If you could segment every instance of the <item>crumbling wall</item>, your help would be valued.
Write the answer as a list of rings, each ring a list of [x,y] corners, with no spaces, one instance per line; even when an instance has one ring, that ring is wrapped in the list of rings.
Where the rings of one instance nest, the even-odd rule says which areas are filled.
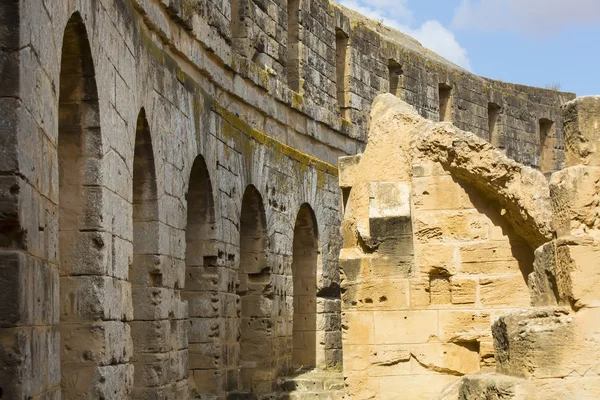
[[[342,232],[344,240],[341,254],[344,361],[347,394],[353,398],[394,398],[401,391],[410,399],[436,398],[447,387],[458,383],[461,375],[495,370],[495,360],[491,324],[499,315],[531,305],[531,297],[526,278],[533,271],[534,249],[549,233],[549,211],[548,184],[541,173],[530,168],[520,167],[484,140],[446,124],[435,124],[420,117],[413,108],[390,95],[377,97],[373,107],[369,143],[364,154],[340,159],[340,184],[346,195]],[[482,187],[475,181],[484,179],[478,170],[486,170],[505,189],[497,192]],[[516,223],[512,215],[528,216]],[[513,181],[522,184],[510,186]]]
[[[563,105],[565,126],[567,168],[553,174],[550,180],[550,190],[553,212],[552,226],[556,233],[555,239],[536,249],[534,270],[529,279],[534,309],[511,313],[501,316],[494,324],[493,329],[498,373],[513,378],[507,392],[515,399],[560,399],[564,398],[593,399],[600,395],[600,383],[597,368],[600,362],[598,336],[600,329],[598,321],[598,299],[597,256],[599,252],[596,201],[598,190],[597,153],[600,113],[600,99],[596,97],[583,97]],[[503,376],[474,377],[474,385],[465,381],[461,389],[464,399],[477,399],[483,389],[494,393],[494,384]]]

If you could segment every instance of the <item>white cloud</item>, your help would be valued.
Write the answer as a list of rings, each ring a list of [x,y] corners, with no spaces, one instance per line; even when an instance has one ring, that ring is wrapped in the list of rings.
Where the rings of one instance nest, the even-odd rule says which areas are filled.
[[[412,28],[410,25],[413,19],[413,15],[411,11],[407,6],[407,0],[369,0],[368,5],[359,0],[341,0],[340,3],[345,6],[355,10],[372,19],[381,21],[386,25],[402,32],[416,39],[425,47],[454,63],[470,71],[471,67],[467,52],[459,43],[452,31],[443,26],[438,20],[431,20],[427,21],[417,28]]]
[[[557,33],[571,26],[589,25],[600,22],[600,0],[594,0],[474,0],[462,0],[455,12],[452,27],[460,29],[470,29],[484,31],[517,31],[535,35],[543,35]]]
[[[402,30],[407,34],[420,41],[423,46],[446,58],[450,61],[460,66],[469,71],[472,70],[466,49],[463,48],[457,40],[453,32],[444,27],[438,20],[431,20],[425,22],[419,29],[408,29]]]

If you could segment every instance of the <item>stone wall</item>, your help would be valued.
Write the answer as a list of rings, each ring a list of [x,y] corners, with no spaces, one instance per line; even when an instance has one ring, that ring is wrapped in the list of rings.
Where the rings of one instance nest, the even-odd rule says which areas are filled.
[[[384,92],[392,92],[416,108],[423,117],[436,121],[440,119],[440,85],[450,90],[451,101],[448,119],[461,129],[471,132],[505,150],[508,156],[524,164],[539,168],[542,145],[540,141],[540,119],[546,119],[553,122],[551,152],[556,153],[546,171],[561,169],[564,146],[559,106],[575,97],[571,94],[511,84],[478,77],[471,74],[422,47],[413,39],[343,7],[335,5],[336,24],[350,33],[351,61],[350,78],[346,90],[350,92],[350,106],[352,110],[352,121],[367,128],[370,105],[377,95]],[[491,130],[489,108],[492,104],[499,108],[495,128]],[[398,84],[391,91],[390,76],[398,75]],[[360,130],[361,135],[366,135],[367,130]]]
[[[502,210],[502,200],[490,196],[472,182],[481,179],[476,169],[496,164],[495,179],[507,179],[513,162],[485,141],[447,125],[435,125],[419,117],[414,109],[390,95],[377,98],[373,107],[369,143],[364,154],[340,159],[340,185],[347,195],[342,229],[344,240],[341,254],[344,364],[348,394],[354,398],[395,398],[397,392],[411,388],[405,398],[423,399],[435,397],[465,374],[494,370],[495,366],[491,324],[499,315],[532,304],[526,280],[533,269],[533,246],[518,232],[508,218],[511,214]],[[548,187],[540,172],[528,168],[521,175],[534,180],[538,188]],[[464,160],[474,158],[478,158],[468,176],[461,176],[455,172]],[[445,143],[464,150],[460,155],[446,158],[438,153]]]
[[[376,42],[414,62],[416,72],[396,79],[400,96],[410,86],[414,105],[436,119],[438,81],[453,85],[453,94],[477,92],[472,102],[482,106],[462,108],[460,97],[450,101],[457,126],[471,119],[472,130],[485,138],[485,85],[473,87],[483,81],[430,54],[412,42],[387,41],[370,25],[356,22],[354,14],[324,0],[281,1],[143,0],[18,0],[0,4],[0,237],[0,397],[12,398],[187,398],[190,393],[218,399],[242,389],[263,393],[278,389],[277,379],[301,367],[338,368],[342,360],[338,257],[341,195],[336,166],[338,157],[357,153],[364,148],[368,123],[365,116],[375,95],[388,90],[389,75],[378,61],[390,56],[365,52]],[[503,101],[529,112],[506,146],[509,155],[537,166],[537,120],[542,117],[555,122],[557,164],[561,159],[560,122],[555,116],[557,105],[572,95],[502,84]],[[310,276],[295,274],[294,258],[309,266]],[[339,57],[335,37],[346,38],[346,57]],[[259,353],[252,344],[254,329],[262,340]],[[298,288],[307,288],[309,293],[299,304]],[[441,67],[453,78],[436,78]],[[310,358],[293,357],[308,350]],[[297,312],[307,322],[299,326]]]
[[[597,398],[600,388],[598,372],[597,274],[594,265],[598,255],[596,201],[598,186],[597,150],[600,102],[596,96],[578,99],[564,105],[568,167],[552,174],[549,183],[539,171],[515,162],[485,141],[445,123],[433,123],[422,119],[414,108],[390,95],[377,97],[373,106],[369,142],[363,155],[340,158],[340,185],[344,194],[343,247],[340,253],[345,392],[354,399],[395,399],[401,391],[405,399],[480,399],[485,398],[530,399]]]

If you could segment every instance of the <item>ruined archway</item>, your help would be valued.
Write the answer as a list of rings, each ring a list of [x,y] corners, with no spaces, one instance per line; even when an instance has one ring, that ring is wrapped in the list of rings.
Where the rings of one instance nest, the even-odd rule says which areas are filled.
[[[294,231],[292,268],[293,280],[293,345],[292,364],[295,369],[309,369],[316,367],[316,348],[317,344],[316,333],[317,287],[317,268],[319,256],[318,231],[316,219],[313,211],[308,204],[303,204],[300,208],[296,219]]]
[[[75,13],[69,20],[65,29],[61,57],[59,99],[58,154],[59,176],[59,211],[60,339],[61,352],[60,357],[62,399],[70,399],[88,396],[99,384],[101,365],[109,364],[105,354],[96,344],[104,338],[106,314],[101,299],[110,252],[110,234],[103,228],[100,162],[103,153],[101,139],[98,94],[91,51],[85,26],[79,13]],[[113,364],[123,362],[116,357]],[[115,323],[115,333],[121,326]]]
[[[240,221],[240,259],[237,292],[240,297],[241,308],[240,325],[240,361],[243,389],[258,392],[271,390],[271,355],[272,327],[271,316],[273,293],[270,283],[270,271],[267,261],[267,253],[268,243],[265,211],[261,195],[255,187],[250,184],[245,191],[242,202]]]
[[[166,322],[154,319],[155,311],[151,301],[153,288],[163,286],[161,264],[159,259],[158,206],[155,166],[150,133],[144,110],[142,108],[137,119],[133,171],[133,261],[129,268],[129,280],[132,285],[132,292],[134,319],[130,324],[134,350],[132,360],[134,367],[134,388],[133,397],[143,399],[147,394],[144,390],[157,384],[152,381],[152,373],[148,373],[152,368],[158,353],[153,336],[156,332],[162,332]]]
[[[215,217],[212,187],[207,167],[202,156],[197,156],[191,170],[188,191],[186,195],[187,203],[186,248],[185,259],[186,268],[185,285],[181,297],[188,302],[189,327],[188,336],[189,378],[191,390],[203,395],[218,395],[220,390],[217,373],[223,363],[220,342],[220,309],[219,286],[221,282],[217,263],[218,255],[214,242],[215,230]]]

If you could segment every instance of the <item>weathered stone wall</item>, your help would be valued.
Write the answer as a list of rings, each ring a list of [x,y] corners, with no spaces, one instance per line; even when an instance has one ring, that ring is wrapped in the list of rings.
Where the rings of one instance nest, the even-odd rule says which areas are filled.
[[[397,95],[417,109],[422,116],[435,121],[440,119],[439,106],[439,84],[445,85],[451,89],[451,121],[460,129],[474,133],[480,137],[493,142],[497,146],[505,149],[508,156],[527,165],[540,167],[540,141],[539,120],[544,118],[554,122],[556,142],[552,145],[556,154],[552,170],[561,169],[564,146],[559,107],[566,101],[573,99],[575,95],[548,90],[515,85],[478,77],[471,74],[423,48],[413,39],[340,6],[336,6],[336,22],[341,27],[352,26],[350,40],[352,53],[351,78],[347,89],[350,93],[353,122],[367,126],[370,106],[377,94],[390,91],[390,67],[394,65],[400,72]],[[489,103],[495,103],[500,109],[495,131],[496,138],[491,137],[488,115]]]
[[[302,204],[312,212],[320,253],[315,266],[314,331],[315,363],[320,368],[335,367],[341,360],[337,259],[339,226],[337,172],[329,162],[337,155],[355,152],[357,144],[272,97],[266,90],[273,83],[240,57],[235,63],[262,83],[262,87],[226,69],[156,1],[136,7],[126,2],[25,2],[1,6],[14,27],[23,26],[23,34],[14,41],[15,77],[24,77],[2,101],[8,112],[2,133],[2,338],[0,388],[6,398],[57,396],[62,387],[63,399],[86,395],[109,398],[187,398],[189,392],[218,397],[241,388],[239,331],[242,312],[239,299],[240,217],[244,192],[249,184],[258,189],[264,208],[267,242],[268,291],[260,304],[269,321],[263,327],[268,345],[264,358],[266,374],[255,380],[263,392],[276,389],[277,377],[292,373],[292,263],[295,220]],[[186,214],[200,210],[193,185],[206,179],[202,194],[212,203],[207,230],[185,228],[197,222]],[[142,191],[147,178],[135,175],[149,173],[154,193],[146,196],[132,190],[140,179]],[[137,203],[156,202],[156,215],[135,213]],[[199,246],[200,258],[186,254],[186,242]],[[190,53],[197,65],[172,51],[175,47]],[[137,154],[149,145],[150,153]]]
[[[319,368],[338,368],[342,357],[338,265],[340,212],[336,165],[338,157],[358,153],[365,146],[368,108],[375,94],[389,90],[380,60],[389,56],[364,51],[379,42],[409,57],[415,68],[407,99],[436,119],[438,80],[453,84],[454,92],[480,93],[472,103],[481,106],[462,109],[458,98],[451,102],[458,126],[472,119],[472,129],[485,138],[484,90],[471,84],[482,80],[449,65],[451,79],[434,78],[445,61],[412,50],[415,44],[389,43],[346,11],[324,0],[282,1],[142,0],[19,0],[0,4],[0,266],[0,397],[187,398],[189,392],[220,399],[238,389],[276,390],[277,378],[292,372],[294,348],[294,277],[293,270],[294,248],[309,250],[311,299],[303,303],[301,316],[308,321],[299,337],[310,338],[303,348],[315,350],[310,363]],[[505,84],[504,89],[517,107],[531,111],[507,148],[510,156],[537,159],[537,149],[525,144],[535,143],[537,118],[543,116],[556,122],[556,135],[561,136],[560,122],[554,118],[555,106],[571,96]],[[260,253],[264,269],[246,269],[242,237],[246,205],[263,228],[249,231],[250,239],[264,245]],[[255,322],[266,345],[260,361],[239,353],[248,339],[247,324]],[[349,37],[348,68],[341,88],[337,69],[336,29]],[[298,8],[297,43],[289,45],[290,14]],[[339,117],[340,93],[346,94],[344,108],[355,108],[348,121]],[[249,187],[257,189],[251,206],[242,200]]]
[[[522,187],[514,186],[512,193],[491,195],[474,183],[481,178],[476,168],[487,169],[495,181],[512,182],[516,164],[483,140],[447,125],[436,125],[419,117],[414,109],[390,95],[377,98],[373,107],[369,143],[364,154],[340,159],[340,185],[347,194],[342,230],[344,240],[341,255],[344,364],[348,395],[354,398],[393,398],[403,390],[407,399],[435,398],[465,374],[496,370],[491,325],[500,315],[532,304],[526,278],[533,270],[533,248],[540,238],[520,234],[528,229],[517,229],[504,203],[522,204],[520,198],[529,199],[527,186],[523,181],[535,182],[538,194],[548,190],[548,185],[541,173],[522,166],[518,180]],[[543,226],[546,213],[537,211],[536,207],[549,207],[547,196],[538,198],[526,211],[532,216],[526,224]],[[454,155],[445,157],[439,151],[447,143],[458,149]],[[456,171],[465,167],[464,163],[471,163],[472,170],[462,176]]]
[[[589,399],[597,398],[600,393],[600,378],[596,367],[600,361],[597,337],[600,327],[598,321],[598,289],[597,258],[599,253],[596,202],[598,187],[597,149],[600,117],[600,97],[584,97],[565,104],[562,109],[566,135],[566,168],[553,174],[549,185],[552,204],[552,226],[556,233],[554,239],[536,249],[534,267],[529,277],[533,308],[509,313],[501,316],[493,324],[494,345],[497,363],[496,374],[467,377],[460,386],[459,398],[467,400],[481,398],[484,394],[493,396],[500,392],[508,399],[564,399],[568,398]]]
[[[512,161],[484,140],[446,124],[436,124],[422,119],[414,108],[390,95],[378,97],[373,106],[369,143],[363,155],[340,158],[340,185],[344,194],[343,247],[339,257],[342,275],[342,316],[346,394],[354,398],[395,398],[402,390],[403,398],[476,400],[481,398],[534,399],[597,398],[600,388],[598,370],[598,280],[595,265],[599,253],[596,204],[599,177],[596,150],[599,136],[600,102],[598,97],[584,97],[563,105],[566,132],[567,168],[553,173],[549,183],[540,172]]]

